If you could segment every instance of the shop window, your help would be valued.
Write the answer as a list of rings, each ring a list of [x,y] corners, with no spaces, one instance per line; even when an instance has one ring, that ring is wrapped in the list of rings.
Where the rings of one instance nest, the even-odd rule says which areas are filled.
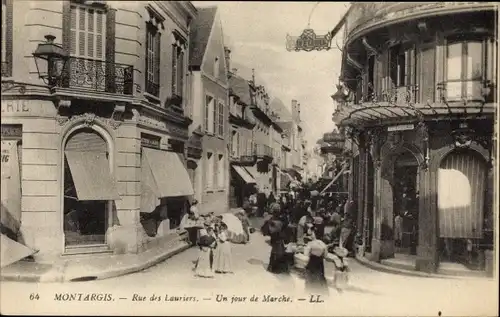
[[[470,100],[482,99],[483,79],[487,53],[482,39],[465,39],[462,37],[451,37],[447,39],[446,56],[446,79],[445,88],[447,100],[459,100],[464,98]]]
[[[101,245],[106,243],[105,235],[109,222],[108,214],[111,209],[112,201],[119,198],[116,182],[111,178],[107,145],[106,141],[97,133],[90,129],[82,129],[73,134],[68,140],[65,146],[64,173],[64,227],[65,243],[66,247],[82,245]]]

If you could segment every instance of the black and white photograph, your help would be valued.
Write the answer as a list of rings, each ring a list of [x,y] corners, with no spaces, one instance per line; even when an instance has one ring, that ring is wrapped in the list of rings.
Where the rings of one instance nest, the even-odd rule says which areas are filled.
[[[271,316],[498,316],[498,228],[499,224],[498,165],[498,56],[499,5],[495,2],[379,2],[2,0],[1,97],[1,223],[0,313],[4,315]]]

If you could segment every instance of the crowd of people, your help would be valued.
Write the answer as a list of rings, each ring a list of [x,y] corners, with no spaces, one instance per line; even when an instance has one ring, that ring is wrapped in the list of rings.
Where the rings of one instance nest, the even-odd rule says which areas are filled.
[[[296,260],[297,253],[305,259],[305,270],[306,288],[316,292],[327,293],[328,289],[324,270],[324,261],[331,253],[334,257],[333,261],[339,272],[343,272],[346,268],[344,260],[349,253],[348,248],[352,250],[353,244],[352,234],[355,228],[356,210],[353,200],[348,201],[337,195],[309,195],[302,193],[292,192],[280,196],[275,202],[268,204],[269,217],[261,228],[263,234],[270,237],[271,249],[268,271],[277,274],[288,273]],[[332,227],[331,232],[324,232],[327,225]]]

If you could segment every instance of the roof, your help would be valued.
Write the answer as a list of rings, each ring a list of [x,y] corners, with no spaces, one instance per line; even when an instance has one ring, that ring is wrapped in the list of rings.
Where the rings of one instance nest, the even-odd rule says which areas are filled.
[[[190,40],[190,50],[189,54],[190,56],[189,65],[192,67],[199,67],[202,65],[203,59],[208,43],[209,38],[215,19],[217,11],[217,7],[215,6],[213,7],[209,7],[197,8],[198,14],[196,18],[195,18],[191,27]]]
[[[277,124],[282,128],[284,132],[290,133],[292,131],[293,127],[293,122],[291,121],[278,121]]]
[[[232,75],[229,79],[229,85],[231,90],[231,94],[235,96],[239,97],[240,101],[246,105],[251,105],[250,87],[248,81],[236,75]]]
[[[277,113],[279,117],[282,121],[289,120],[291,119],[291,114],[290,112],[283,102],[279,98],[275,98],[271,101],[270,106],[270,108],[276,113]]]

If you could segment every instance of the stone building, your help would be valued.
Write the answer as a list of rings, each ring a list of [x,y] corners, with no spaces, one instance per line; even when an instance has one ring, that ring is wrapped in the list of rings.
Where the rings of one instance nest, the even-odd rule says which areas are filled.
[[[190,141],[188,146],[189,168],[195,188],[195,196],[200,203],[200,212],[205,213],[212,212],[219,214],[227,210],[229,179],[228,140],[230,135],[228,122],[229,110],[229,93],[228,71],[226,60],[226,52],[223,41],[223,31],[218,12],[216,7],[198,8],[198,17],[193,21],[192,30],[190,34],[191,44],[189,65],[192,91],[191,108],[193,112]]]
[[[344,40],[341,82],[333,98],[339,102],[333,120],[349,139],[347,151],[352,157],[350,197],[357,202],[358,222],[358,242],[361,254],[375,261],[390,265],[398,261],[409,268],[429,272],[447,272],[458,268],[464,272],[480,271],[493,272],[494,229],[493,185],[495,145],[494,126],[494,114],[497,107],[497,13],[495,4],[474,2],[442,3],[354,3],[339,25],[344,27]]]
[[[139,2],[95,1],[8,1],[2,1],[2,12],[6,17],[2,22],[2,154],[11,155],[17,147],[19,158],[10,171],[19,177],[10,178],[8,190],[17,192],[4,195],[4,182],[2,178],[2,205],[15,212],[20,229],[18,239],[30,247],[39,250],[38,257],[78,254],[109,253],[138,253],[157,243],[175,243],[181,239],[175,230],[193,189],[185,165],[185,144],[188,140],[189,114],[189,83],[186,79],[190,23],[196,15],[196,9],[188,2],[145,1]]]

